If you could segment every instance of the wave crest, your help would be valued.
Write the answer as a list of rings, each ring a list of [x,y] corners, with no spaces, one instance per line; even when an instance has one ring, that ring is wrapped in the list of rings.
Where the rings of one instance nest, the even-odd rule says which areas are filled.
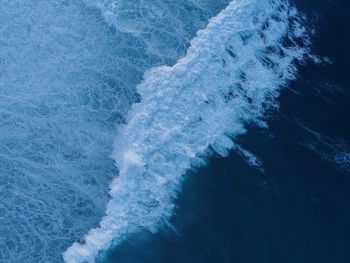
[[[193,39],[186,55],[172,67],[157,67],[145,73],[144,80],[137,88],[143,100],[133,106],[127,124],[120,128],[115,144],[114,159],[119,170],[119,176],[115,178],[110,187],[111,199],[107,207],[106,215],[101,221],[99,227],[91,230],[85,237],[84,244],[74,243],[64,254],[65,261],[70,263],[81,262],[92,262],[99,252],[109,247],[113,241],[118,243],[128,234],[142,228],[155,232],[160,222],[169,220],[174,207],[173,202],[181,183],[183,176],[189,168],[203,164],[203,159],[214,151],[224,156],[235,146],[233,139],[238,135],[245,132],[244,125],[249,122],[264,125],[263,117],[266,110],[278,106],[276,99],[281,88],[296,76],[296,61],[302,61],[308,50],[306,32],[296,10],[285,1],[253,0],[234,0],[217,16],[210,21],[206,29],[198,32],[197,36]]]

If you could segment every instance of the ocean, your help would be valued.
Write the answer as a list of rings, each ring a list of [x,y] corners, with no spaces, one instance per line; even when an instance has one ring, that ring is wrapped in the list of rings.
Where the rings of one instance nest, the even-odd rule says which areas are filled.
[[[270,114],[267,129],[250,127],[247,134],[239,137],[239,142],[261,159],[264,172],[251,166],[233,150],[227,158],[215,157],[211,158],[207,166],[188,174],[176,204],[176,211],[170,225],[155,234],[144,232],[131,237],[120,245],[109,251],[98,261],[111,263],[120,262],[250,262],[283,262],[287,263],[306,262],[348,262],[350,258],[350,221],[349,202],[350,198],[349,155],[340,161],[335,156],[340,153],[349,154],[350,128],[349,116],[350,108],[350,93],[347,75],[348,69],[350,38],[346,31],[346,25],[350,25],[350,3],[346,1],[297,1],[296,5],[310,20],[314,27],[315,32],[312,37],[312,52],[328,57],[333,63],[319,66],[311,62],[300,66],[298,76],[279,97],[280,109]]]
[[[166,1],[60,0],[18,1],[4,1],[0,10],[0,263],[61,263],[232,262],[348,262],[350,257],[350,213],[347,208],[350,198],[350,95],[348,75],[350,36],[346,33],[350,20],[350,4],[345,0],[284,1],[276,0],[192,0]]]

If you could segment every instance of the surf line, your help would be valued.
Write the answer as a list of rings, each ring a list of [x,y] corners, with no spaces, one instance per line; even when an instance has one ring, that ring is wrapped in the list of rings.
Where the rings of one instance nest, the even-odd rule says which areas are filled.
[[[233,148],[237,147],[234,142],[235,137],[245,132],[245,124],[250,123],[265,126],[264,113],[271,108],[278,108],[277,98],[281,89],[297,76],[297,64],[307,56],[309,43],[306,30],[296,9],[285,0],[234,0],[215,17],[210,20],[206,29],[199,31],[192,41],[186,55],[171,67],[164,66],[151,69],[145,73],[143,82],[136,88],[141,97],[141,102],[133,105],[127,123],[119,128],[114,149],[113,158],[119,170],[119,174],[110,185],[110,200],[107,206],[105,215],[97,228],[92,229],[85,235],[83,243],[74,243],[62,254],[66,263],[94,262],[97,255],[111,246],[117,244],[126,238],[128,234],[144,229],[155,232],[163,222],[169,221],[174,209],[174,201],[181,186],[184,174],[193,167],[203,165],[207,157],[214,152],[224,156]]]

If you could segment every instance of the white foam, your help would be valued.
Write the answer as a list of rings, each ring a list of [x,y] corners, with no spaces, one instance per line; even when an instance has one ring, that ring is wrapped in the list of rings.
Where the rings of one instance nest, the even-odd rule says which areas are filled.
[[[250,121],[264,126],[262,119],[266,110],[277,106],[276,99],[280,89],[296,76],[295,61],[303,58],[308,49],[297,45],[306,36],[295,9],[290,7],[285,1],[255,0],[234,0],[216,17],[211,20],[205,30],[200,31],[192,41],[186,56],[178,61],[173,67],[158,67],[147,72],[138,88],[143,101],[134,105],[127,124],[120,128],[115,144],[114,159],[119,170],[119,176],[113,181],[110,191],[111,198],[106,210],[106,215],[101,221],[99,227],[91,230],[84,238],[84,244],[74,243],[63,255],[66,263],[93,262],[99,252],[108,248],[113,242],[117,243],[123,240],[127,234],[142,228],[155,231],[161,222],[168,220],[173,210],[173,201],[180,186],[183,176],[189,168],[203,163],[203,158],[214,151],[223,156],[235,145],[233,141],[236,136],[245,132],[244,125]]]

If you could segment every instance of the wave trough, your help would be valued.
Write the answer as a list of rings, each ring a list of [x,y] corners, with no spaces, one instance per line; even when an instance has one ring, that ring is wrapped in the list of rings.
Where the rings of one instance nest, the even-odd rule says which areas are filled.
[[[63,256],[66,263],[93,262],[98,253],[123,240],[128,233],[135,232],[142,228],[155,232],[161,222],[166,222],[172,214],[174,206],[173,201],[177,194],[183,177],[187,170],[205,163],[205,157],[215,152],[225,157],[231,148],[239,147],[234,142],[235,137],[245,132],[244,124],[251,123],[265,125],[263,118],[267,110],[278,106],[276,99],[281,88],[297,76],[296,61],[302,61],[308,51],[308,43],[305,29],[302,25],[302,20],[295,9],[285,1],[255,0],[234,0],[217,16],[211,19],[206,29],[199,31],[196,37],[192,40],[186,56],[181,59],[172,67],[163,66],[147,71],[144,76],[144,80],[137,89],[142,98],[140,103],[134,105],[125,126],[120,127],[115,144],[113,158],[120,172],[111,184],[109,193],[111,197],[106,210],[106,214],[101,221],[99,227],[90,230],[85,237],[83,244],[75,243],[64,252]]]

